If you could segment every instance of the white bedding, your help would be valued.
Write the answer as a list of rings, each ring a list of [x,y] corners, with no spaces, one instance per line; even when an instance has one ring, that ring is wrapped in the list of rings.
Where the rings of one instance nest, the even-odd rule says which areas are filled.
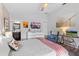
[[[23,47],[17,51],[10,51],[9,55],[14,56],[47,56],[45,55],[52,56],[56,56],[56,54],[55,50],[42,43],[40,40],[34,39],[30,39],[28,40],[24,40],[23,43]]]

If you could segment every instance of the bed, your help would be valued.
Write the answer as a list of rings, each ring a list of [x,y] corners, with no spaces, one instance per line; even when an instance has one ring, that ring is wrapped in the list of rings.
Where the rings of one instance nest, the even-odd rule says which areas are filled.
[[[45,39],[39,38],[35,38],[37,39],[30,39],[22,41],[23,45],[22,48],[21,48],[17,51],[10,50],[9,55],[10,56],[68,56],[68,51],[66,49],[59,45],[55,43],[52,43],[52,42]],[[55,45],[55,46],[54,47],[54,45]],[[52,48],[52,46],[53,46],[53,47]]]

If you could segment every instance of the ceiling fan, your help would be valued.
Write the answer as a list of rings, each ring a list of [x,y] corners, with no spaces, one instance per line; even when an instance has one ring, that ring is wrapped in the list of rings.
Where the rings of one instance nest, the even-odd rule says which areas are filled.
[[[42,3],[40,9],[42,11],[46,11],[48,8],[48,3]],[[63,3],[60,5],[66,5],[68,3]]]

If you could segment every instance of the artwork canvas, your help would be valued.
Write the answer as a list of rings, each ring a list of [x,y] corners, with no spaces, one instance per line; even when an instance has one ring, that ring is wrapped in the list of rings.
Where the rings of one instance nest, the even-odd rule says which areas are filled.
[[[66,31],[66,35],[72,37],[77,37],[77,31]]]
[[[66,21],[62,20],[58,20],[56,23],[56,26],[57,28],[62,27],[69,27],[69,23]]]
[[[10,26],[9,22],[9,19],[8,18],[4,18],[4,28],[5,32],[9,31],[10,27],[9,24]]]
[[[20,23],[13,23],[13,29],[14,31],[20,29]]]
[[[26,28],[28,28],[28,21],[24,21],[23,23],[23,27]]]
[[[41,25],[40,22],[31,22],[30,26],[31,26],[32,29],[40,29]]]

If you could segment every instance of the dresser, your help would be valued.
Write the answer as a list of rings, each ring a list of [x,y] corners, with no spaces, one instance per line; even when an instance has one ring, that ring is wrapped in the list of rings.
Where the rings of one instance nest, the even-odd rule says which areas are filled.
[[[28,32],[27,37],[30,38],[36,38],[40,37],[44,38],[44,33],[40,32]]]

